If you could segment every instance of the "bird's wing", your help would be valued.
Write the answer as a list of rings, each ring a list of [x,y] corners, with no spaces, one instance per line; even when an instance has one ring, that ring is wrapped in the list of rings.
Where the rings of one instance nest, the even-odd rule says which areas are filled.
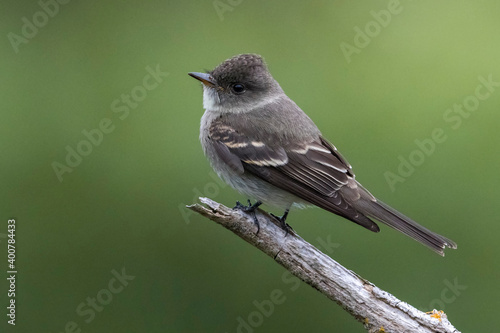
[[[212,122],[209,130],[210,138],[213,142],[217,153],[221,159],[238,172],[248,172],[310,203],[349,219],[372,231],[378,232],[379,228],[375,223],[355,209],[352,205],[347,202],[339,190],[348,185],[356,184],[349,164],[337,151],[335,147],[320,136],[300,143],[280,144],[278,140],[271,135],[267,136],[265,140],[253,137],[245,127],[237,128],[221,119]]]

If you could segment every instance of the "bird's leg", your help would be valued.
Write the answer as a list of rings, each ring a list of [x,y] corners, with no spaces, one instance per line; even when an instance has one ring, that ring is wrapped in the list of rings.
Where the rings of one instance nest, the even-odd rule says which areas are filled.
[[[287,236],[290,230],[293,230],[290,225],[286,223],[286,219],[288,215],[289,211],[289,209],[286,209],[283,215],[283,216],[280,217],[275,215],[271,213],[270,215],[272,216],[279,221],[281,227],[286,233],[285,232],[285,237]]]
[[[256,215],[256,210],[262,203],[261,201],[257,201],[256,203],[252,205],[250,199],[248,199],[248,206],[246,206],[242,204],[238,201],[236,202],[236,206],[232,209],[239,209],[243,211],[244,212],[248,213],[252,216],[257,227],[257,231],[256,234],[258,234],[260,230],[260,225]]]

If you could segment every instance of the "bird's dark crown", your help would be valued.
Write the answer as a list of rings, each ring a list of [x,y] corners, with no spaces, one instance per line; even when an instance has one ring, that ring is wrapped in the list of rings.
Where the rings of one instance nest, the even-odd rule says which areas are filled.
[[[242,54],[233,57],[225,61],[216,67],[210,74],[216,81],[218,85],[223,87],[230,84],[239,82],[249,84],[252,86],[257,87],[265,88],[272,82],[272,78],[262,57],[256,54]]]

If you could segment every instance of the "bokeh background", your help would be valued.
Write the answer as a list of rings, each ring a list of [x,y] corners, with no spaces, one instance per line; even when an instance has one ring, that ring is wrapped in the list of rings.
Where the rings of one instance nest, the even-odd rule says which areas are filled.
[[[338,306],[307,285],[293,282],[279,265],[226,230],[182,207],[203,194],[229,206],[245,198],[216,180],[198,142],[199,120],[203,112],[201,87],[186,72],[208,70],[235,54],[250,52],[262,54],[287,94],[303,108],[352,164],[358,180],[381,199],[435,231],[454,239],[460,247],[441,258],[417,243],[386,227],[377,235],[319,209],[292,212],[288,221],[305,240],[322,247],[331,257],[387,291],[422,310],[443,309],[459,331],[493,332],[500,298],[499,204],[498,165],[500,86],[479,90],[488,96],[464,116],[446,111],[455,104],[471,103],[481,77],[500,83],[500,3],[494,0],[472,1],[365,1],[353,3],[348,1],[74,1],[56,6],[48,0],[49,17],[38,2],[5,0],[1,2],[0,149],[0,291],[2,332],[235,332],[364,332],[364,328]],[[17,220],[17,323],[15,327],[6,324],[7,219]],[[413,172],[391,189],[384,175],[398,172],[400,158],[409,159],[410,154],[422,156]],[[52,163],[66,164],[67,150],[79,148],[88,155],[58,179]],[[428,140],[437,127],[447,136],[429,155],[419,155],[415,140]],[[269,313],[259,316],[256,304],[268,299],[275,289],[283,293],[284,300]],[[108,131],[98,145],[86,146],[84,132],[98,128],[103,120]],[[347,55],[340,47],[357,46],[363,46]],[[155,85],[148,72],[157,70],[160,74]],[[22,27],[35,19],[40,28],[32,29]],[[129,278],[121,284],[114,278],[124,272]],[[369,28],[369,40],[355,34]],[[121,100],[134,93],[137,101]]]

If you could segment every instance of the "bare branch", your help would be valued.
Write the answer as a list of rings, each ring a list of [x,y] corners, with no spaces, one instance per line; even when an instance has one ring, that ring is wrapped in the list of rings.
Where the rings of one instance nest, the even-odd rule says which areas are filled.
[[[441,314],[439,319],[432,317],[439,317],[438,312],[431,316],[398,299],[389,293],[380,289],[355,273],[345,268],[294,233],[288,234],[285,238],[285,233],[274,218],[262,210],[258,210],[257,214],[260,224],[260,232],[256,234],[257,228],[251,216],[239,210],[233,210],[207,198],[199,198],[207,207],[197,204],[186,206],[190,209],[225,227],[265,253],[300,279],[310,285],[341,306],[362,324],[370,332],[408,332],[425,333],[429,332],[460,333],[448,320],[445,314]]]

